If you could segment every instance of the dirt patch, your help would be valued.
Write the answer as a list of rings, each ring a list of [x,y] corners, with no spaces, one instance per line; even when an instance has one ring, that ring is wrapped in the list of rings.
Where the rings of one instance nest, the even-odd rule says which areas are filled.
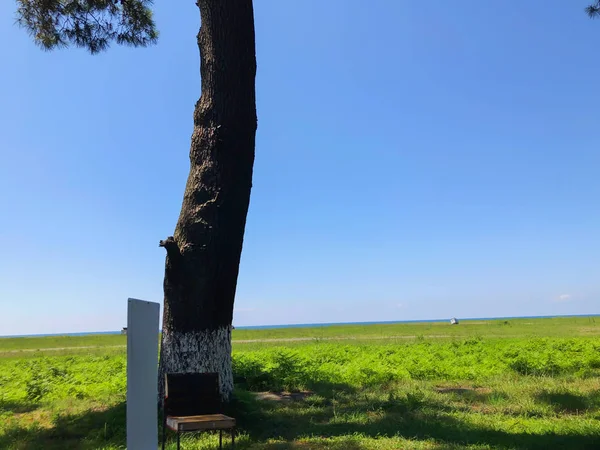
[[[0,351],[0,355],[5,354],[11,354],[23,352],[38,352],[53,351],[76,350],[87,349],[124,348],[127,346],[125,345],[111,345],[109,346],[79,346],[63,347],[41,348],[37,349],[33,348],[6,350]]]
[[[472,388],[468,387],[439,387],[435,389],[438,393],[455,393],[462,394],[468,392],[472,392],[476,391]]]
[[[475,388],[468,386],[439,386],[435,388],[436,392],[441,393],[450,393],[463,394],[467,393],[472,392],[479,394],[488,394],[493,391],[489,388],[481,387]]]
[[[307,337],[285,338],[246,339],[233,339],[232,343],[238,344],[253,343],[297,342],[306,341],[342,341],[353,340],[357,341],[372,340],[383,340],[406,339],[414,339],[421,336],[413,335],[369,336],[362,336],[342,336],[320,337]],[[450,335],[423,335],[424,338],[448,338],[453,337]]]
[[[294,393],[286,392],[259,392],[254,394],[256,399],[261,400],[280,402],[284,402],[301,401],[310,396],[314,394],[309,391],[304,391],[302,392],[292,392]]]

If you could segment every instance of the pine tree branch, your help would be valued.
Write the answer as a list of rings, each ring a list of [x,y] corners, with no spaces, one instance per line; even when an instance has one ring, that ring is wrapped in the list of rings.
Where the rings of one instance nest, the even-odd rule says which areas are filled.
[[[592,18],[596,18],[600,16],[600,0],[597,0],[592,4],[586,7],[585,10],[589,17]]]
[[[85,48],[93,54],[107,49],[112,41],[119,44],[144,47],[156,43],[158,35],[150,7],[152,0],[17,0],[17,23],[28,31],[38,45],[46,50],[72,45]]]

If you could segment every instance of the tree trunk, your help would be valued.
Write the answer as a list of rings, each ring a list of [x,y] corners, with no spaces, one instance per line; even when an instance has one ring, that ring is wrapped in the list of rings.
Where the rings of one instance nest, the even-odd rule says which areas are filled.
[[[255,84],[256,66],[254,24],[252,0],[198,0],[201,22],[198,42],[201,58],[201,96],[195,107],[190,156],[191,165],[181,210],[174,235],[159,243],[167,252],[165,268],[163,332],[159,373],[159,392],[163,392],[164,373],[218,372],[220,376],[220,390],[224,400],[229,399],[233,386],[231,362],[231,336],[233,309],[245,226],[252,182],[257,122],[255,98]]]

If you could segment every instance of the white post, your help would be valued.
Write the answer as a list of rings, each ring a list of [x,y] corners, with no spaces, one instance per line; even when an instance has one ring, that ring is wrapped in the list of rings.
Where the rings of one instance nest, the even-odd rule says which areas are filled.
[[[159,318],[160,304],[134,299],[128,299],[127,333],[127,398],[126,411],[127,433],[127,450],[154,450],[158,448],[158,422],[157,399]]]

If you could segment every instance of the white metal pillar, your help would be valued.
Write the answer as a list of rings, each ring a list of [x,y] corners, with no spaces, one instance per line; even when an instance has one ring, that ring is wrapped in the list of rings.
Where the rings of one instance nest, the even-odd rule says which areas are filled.
[[[134,299],[128,299],[127,331],[127,411],[126,415],[127,429],[127,450],[156,450],[158,446],[158,422],[157,400],[159,318],[160,304]]]

